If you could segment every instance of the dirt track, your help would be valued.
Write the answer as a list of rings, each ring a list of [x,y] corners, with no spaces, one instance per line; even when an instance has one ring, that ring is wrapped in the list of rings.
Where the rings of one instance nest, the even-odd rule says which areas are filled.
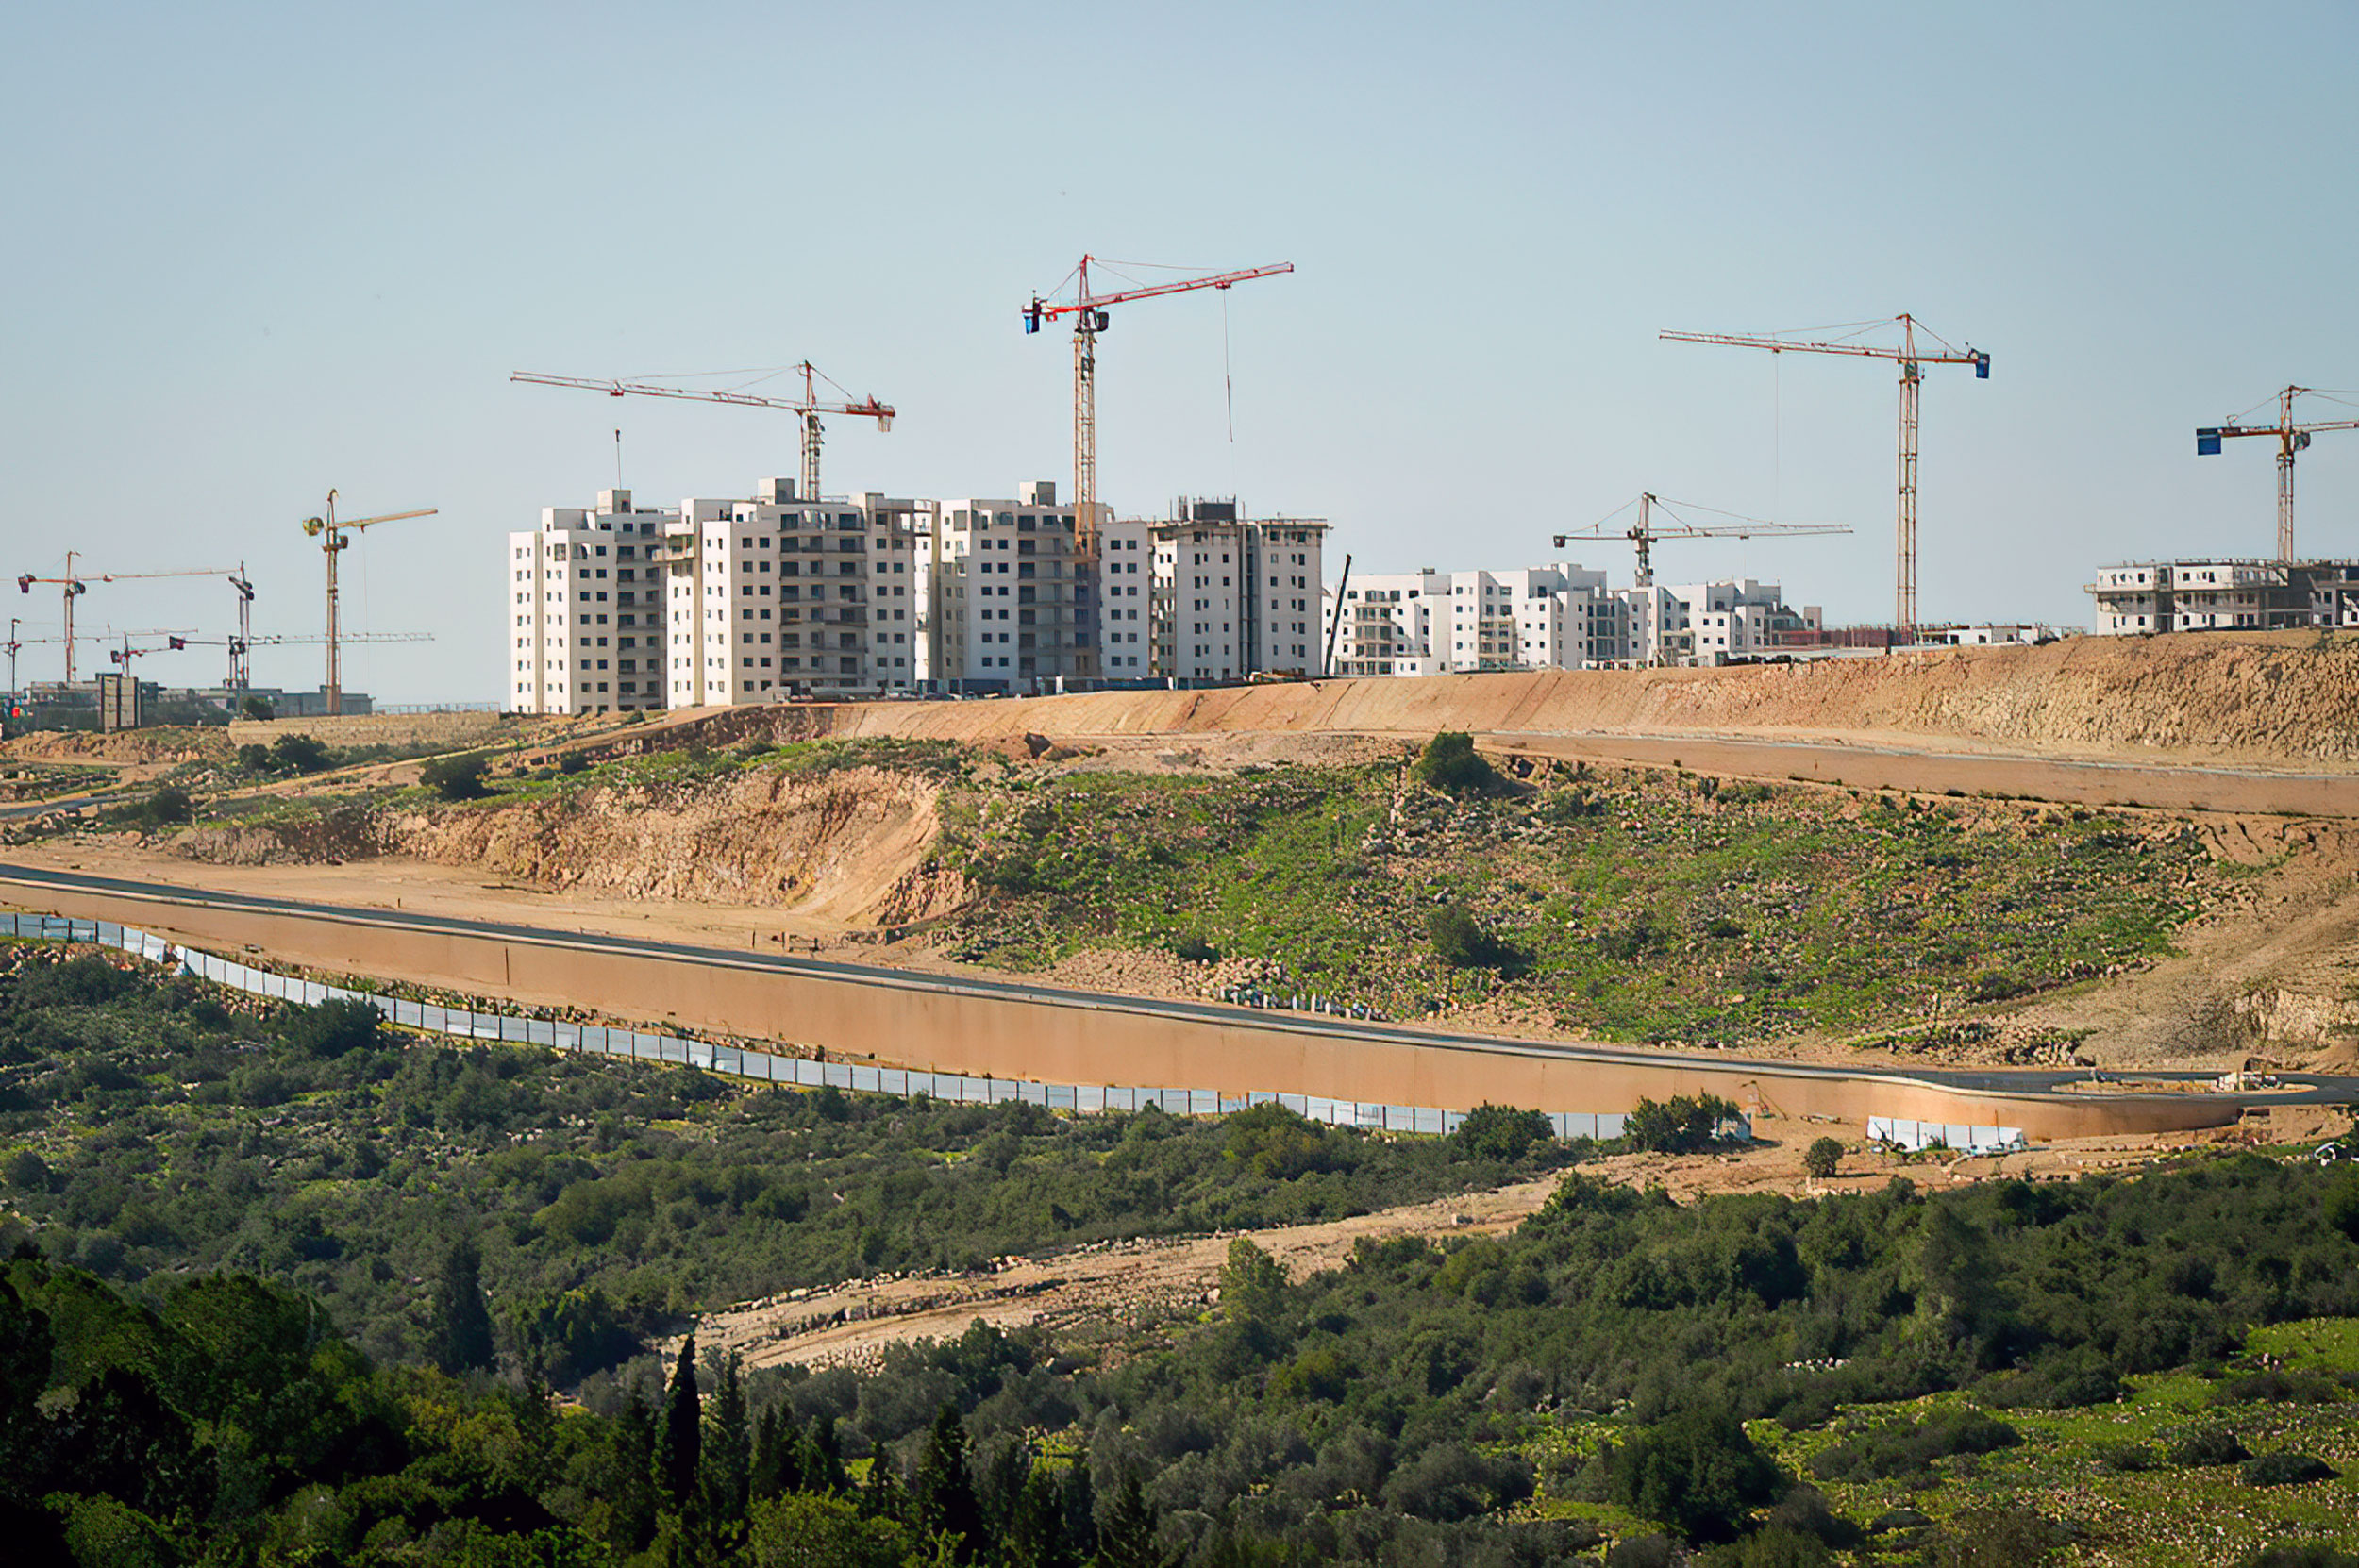
[[[1037,1258],[1007,1258],[991,1275],[884,1277],[745,1304],[706,1315],[694,1326],[702,1346],[740,1351],[749,1365],[870,1363],[886,1345],[954,1338],[978,1320],[1003,1328],[1110,1322],[1130,1327],[1197,1315],[1213,1304],[1232,1236],[1218,1235],[1122,1243]],[[2196,1134],[2088,1140],[2004,1157],[1910,1161],[1852,1148],[1833,1180],[1814,1182],[1802,1170],[1802,1151],[1814,1138],[1842,1128],[1771,1121],[1759,1128],[1771,1141],[1732,1155],[1620,1156],[1581,1167],[1584,1176],[1626,1184],[1660,1186],[1681,1203],[1709,1194],[1864,1193],[1903,1176],[1921,1186],[1947,1187],[1988,1179],[2059,1179],[2085,1172],[2133,1169],[2190,1143],[2312,1141],[2342,1130],[2343,1119],[2319,1111],[2281,1110],[2254,1116],[2249,1127]],[[1545,1204],[1562,1178],[1553,1176],[1347,1219],[1249,1233],[1297,1280],[1347,1262],[1358,1243],[1418,1235],[1437,1242],[1510,1231]]]

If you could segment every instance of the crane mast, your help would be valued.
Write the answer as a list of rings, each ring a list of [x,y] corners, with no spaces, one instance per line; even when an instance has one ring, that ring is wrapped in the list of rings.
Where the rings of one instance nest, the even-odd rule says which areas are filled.
[[[74,572],[74,561],[80,552],[71,549],[66,552],[66,575],[62,577],[46,577],[32,574],[20,575],[17,580],[21,593],[29,594],[35,583],[59,585],[61,591],[62,602],[65,683],[70,687],[75,679],[74,649],[76,639],[74,634],[75,600],[87,591],[87,582]]]
[[[1286,262],[1093,293],[1089,269],[1099,259],[1085,253],[1077,267],[1075,297],[1053,302],[1035,294],[1022,311],[1026,333],[1037,333],[1045,323],[1069,316],[1074,318],[1074,499],[1077,548],[1086,553],[1094,547],[1097,525],[1096,410],[1096,339],[1109,325],[1108,306],[1209,288],[1226,290],[1238,283],[1294,272],[1293,263]]]
[[[2277,559],[2283,563],[2294,560],[2295,462],[2297,453],[2308,447],[2315,433],[2359,428],[2359,419],[2297,424],[2294,417],[2296,398],[2317,390],[2290,384],[2277,394],[2280,414],[2276,423],[2267,425],[2242,425],[2232,419],[2217,426],[2197,428],[2197,455],[2220,455],[2223,439],[2254,436],[2276,436],[2280,443],[2277,459]]]
[[[426,509],[339,522],[335,516],[334,506],[337,491],[329,490],[325,514],[308,519],[302,525],[307,536],[321,538],[326,559],[326,676],[323,690],[326,710],[330,716],[342,714],[338,569],[338,558],[350,542],[350,535],[380,523],[436,514],[439,509]]]
[[[1716,334],[1669,331],[1659,333],[1660,340],[1761,348],[1775,352],[1807,352],[1884,359],[1898,361],[1899,389],[1897,472],[1895,626],[1913,640],[1917,621],[1917,484],[1920,387],[1924,364],[1973,365],[1977,379],[1988,379],[1991,355],[1970,347],[1954,348],[1928,332],[1939,347],[1919,347],[1917,323],[1906,312],[1894,319],[1900,327],[1902,342],[1896,347],[1843,341],[1811,342],[1772,335]]]

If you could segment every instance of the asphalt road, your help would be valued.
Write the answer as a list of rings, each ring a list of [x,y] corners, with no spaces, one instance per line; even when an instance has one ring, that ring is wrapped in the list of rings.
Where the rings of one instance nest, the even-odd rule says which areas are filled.
[[[1038,1004],[1195,1019],[1235,1026],[1266,1018],[1269,1026],[1358,1040],[1384,1041],[1432,1049],[1518,1053],[1573,1060],[1660,1066],[1683,1062],[1726,1072],[1750,1070],[1792,1077],[1919,1083],[1984,1093],[2053,1093],[2089,1081],[2086,1072],[2042,1070],[1860,1069],[1748,1058],[1726,1052],[1684,1053],[1423,1029],[1283,1009],[1260,1010],[1218,1004],[1077,991],[968,976],[948,976],[895,968],[730,950],[444,916],[231,893],[0,863],[0,890],[16,887],[20,902],[38,908],[43,890],[75,889],[195,907],[319,917],[351,925],[443,932],[590,951],[662,958],[684,963],[766,970],[856,981],[896,991],[996,995]],[[2297,1093],[2266,1095],[2267,1104],[2359,1104],[2359,1077],[2302,1076]],[[2207,1082],[2212,1074],[2139,1073],[2145,1081]]]

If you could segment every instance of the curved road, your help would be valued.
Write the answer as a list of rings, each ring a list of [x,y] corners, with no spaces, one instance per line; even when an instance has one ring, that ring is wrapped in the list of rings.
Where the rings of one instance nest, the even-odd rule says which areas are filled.
[[[1473,1052],[1651,1069],[1686,1067],[1720,1075],[1753,1073],[1783,1079],[1920,1085],[1966,1093],[2055,1095],[2090,1080],[2085,1072],[2024,1070],[1865,1070],[1714,1053],[1681,1053],[1441,1031],[1289,1011],[1264,1011],[1219,1004],[1076,991],[1020,982],[707,947],[413,912],[305,902],[0,864],[0,886],[28,907],[48,907],[56,893],[109,895],[196,909],[241,911],[333,922],[344,926],[494,940],[593,955],[649,959],[684,965],[800,976],[903,993],[994,998],[1043,1007],[1192,1021],[1235,1028],[1260,1028],[1446,1052]],[[2170,1098],[2277,1105],[2359,1104],[2359,1077],[2300,1076],[2292,1092],[2201,1096],[2178,1089]],[[2212,1079],[2207,1073],[2139,1073],[2135,1081],[2200,1085]],[[2083,1090],[2069,1095],[2078,1104],[2114,1097]],[[2123,1097],[2153,1098],[2124,1088]]]

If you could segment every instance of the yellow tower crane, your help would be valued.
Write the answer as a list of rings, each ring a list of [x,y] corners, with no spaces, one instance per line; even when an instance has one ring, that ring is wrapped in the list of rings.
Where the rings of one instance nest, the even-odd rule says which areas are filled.
[[[439,509],[426,509],[339,522],[335,515],[336,490],[328,492],[325,515],[307,518],[302,526],[307,536],[320,538],[326,558],[326,677],[323,691],[328,715],[342,714],[339,608],[338,558],[350,542],[349,535],[377,524],[436,514]]]

